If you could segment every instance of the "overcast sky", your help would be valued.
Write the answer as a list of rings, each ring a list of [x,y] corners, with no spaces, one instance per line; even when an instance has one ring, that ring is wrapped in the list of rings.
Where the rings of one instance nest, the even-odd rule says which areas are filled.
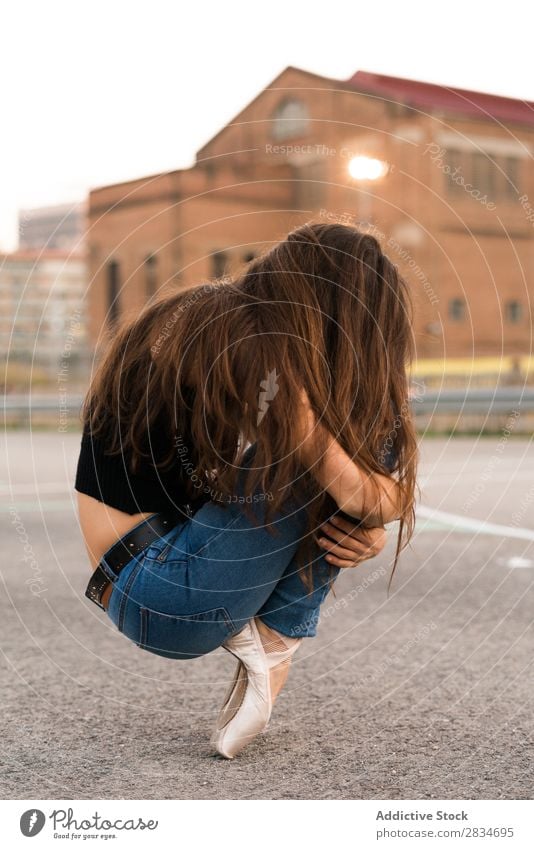
[[[529,0],[511,0],[497,4],[473,0],[449,0],[438,3],[403,0],[321,2],[288,0],[219,2],[91,0],[28,0],[3,4],[1,27],[0,60],[2,127],[0,138],[0,250],[16,248],[17,209],[80,200],[91,187],[191,165],[196,151],[289,64],[338,79],[345,79],[361,69],[534,100],[533,6]]]

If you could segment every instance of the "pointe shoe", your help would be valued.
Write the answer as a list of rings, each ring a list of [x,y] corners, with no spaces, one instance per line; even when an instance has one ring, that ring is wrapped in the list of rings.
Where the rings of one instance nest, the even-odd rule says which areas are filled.
[[[266,729],[272,712],[272,698],[270,682],[270,671],[281,663],[290,658],[302,642],[302,638],[292,640],[292,644],[285,651],[269,652],[265,650],[254,618],[240,631],[225,642],[222,646],[237,658],[239,662],[233,682],[227,694],[210,741],[218,753],[227,759],[231,759],[243,749],[253,738]]]

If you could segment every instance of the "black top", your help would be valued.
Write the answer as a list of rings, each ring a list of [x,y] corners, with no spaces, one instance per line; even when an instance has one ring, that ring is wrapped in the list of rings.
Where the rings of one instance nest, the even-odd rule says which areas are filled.
[[[105,436],[93,437],[86,425],[83,433],[75,480],[75,489],[128,514],[147,512],[183,513],[190,499],[185,486],[185,467],[189,468],[187,452],[176,450],[176,459],[163,469],[156,467],[156,463],[161,462],[173,443],[172,436],[160,422],[150,428],[147,457],[142,459],[135,473],[131,469],[130,457],[126,452],[110,455],[106,449]],[[393,448],[385,451],[384,465],[391,470],[395,462],[395,453]],[[195,494],[195,509],[211,499],[202,489]]]
[[[172,465],[159,470],[155,464],[163,459],[172,444],[172,438],[161,425],[150,428],[150,456],[141,460],[138,470],[134,473],[131,468],[130,456],[126,452],[110,455],[106,450],[106,441],[104,437],[92,437],[87,425],[82,437],[75,482],[75,489],[124,512],[131,514],[146,512],[182,512],[189,499],[184,484],[184,471],[178,452]]]

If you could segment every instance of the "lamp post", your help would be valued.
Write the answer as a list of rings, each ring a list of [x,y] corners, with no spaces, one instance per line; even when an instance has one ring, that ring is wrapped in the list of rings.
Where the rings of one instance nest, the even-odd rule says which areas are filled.
[[[385,177],[388,172],[389,168],[388,164],[382,160],[364,155],[358,155],[350,159],[348,166],[349,173],[353,180],[359,185],[361,190],[358,193],[358,212],[360,220],[359,224],[370,224],[372,197],[369,190],[371,184],[379,181]],[[367,184],[369,184],[367,191],[362,190],[366,188]]]

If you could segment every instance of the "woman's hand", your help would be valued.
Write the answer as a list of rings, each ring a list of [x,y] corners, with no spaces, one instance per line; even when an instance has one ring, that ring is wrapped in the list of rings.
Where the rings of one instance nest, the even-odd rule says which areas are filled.
[[[343,568],[351,568],[368,559],[375,557],[385,548],[387,533],[384,527],[365,528],[339,516],[334,516],[322,526],[316,537],[317,544],[326,552],[326,560],[333,565]],[[325,533],[332,539],[326,538]]]

